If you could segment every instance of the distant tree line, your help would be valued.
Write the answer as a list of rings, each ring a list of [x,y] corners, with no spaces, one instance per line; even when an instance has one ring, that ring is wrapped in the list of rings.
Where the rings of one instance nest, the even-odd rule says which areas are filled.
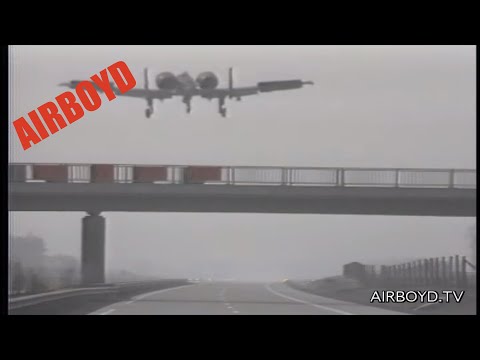
[[[30,234],[26,236],[9,236],[9,248],[10,252],[9,261],[9,295],[32,294],[75,286],[79,283],[79,263],[77,259],[71,256],[63,255],[45,255],[46,250],[43,239]]]

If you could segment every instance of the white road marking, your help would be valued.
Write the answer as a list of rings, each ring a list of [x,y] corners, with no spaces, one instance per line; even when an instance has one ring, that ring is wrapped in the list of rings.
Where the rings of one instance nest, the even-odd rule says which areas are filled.
[[[353,315],[355,314],[351,313],[340,310],[325,306],[316,304],[306,301],[295,298],[285,295],[282,294],[272,289],[268,283],[267,285],[265,285],[266,289],[275,295],[282,297],[286,299],[313,306],[320,309],[329,311],[344,315]]]
[[[109,309],[109,310],[101,313],[98,315],[107,315],[115,311],[115,309]]]
[[[236,310],[233,311],[234,314],[238,314],[240,312]]]
[[[132,300],[133,302],[139,300],[143,299],[146,297],[156,294],[163,293],[169,291],[176,290],[185,287],[189,286],[193,286],[193,284],[187,284],[189,285],[184,285],[176,287],[169,288],[161,290],[159,290],[147,293],[133,297]]]
[[[419,306],[413,309],[415,311],[419,310],[423,308],[438,304],[438,302],[433,302],[435,303],[426,303]],[[443,303],[446,303],[446,297],[439,297],[439,299],[441,299]]]
[[[138,300],[140,300],[151,295],[162,293],[173,290],[189,286],[197,285],[195,284],[187,284],[189,285],[184,285],[176,287],[170,288],[165,289],[151,292],[136,296],[132,298],[132,300],[122,304],[125,304],[123,305],[131,304]],[[105,313],[101,313],[98,315],[106,315],[106,314],[111,312],[110,310]],[[97,315],[97,310],[94,312],[90,313],[90,315]],[[114,311],[114,309],[111,310]]]

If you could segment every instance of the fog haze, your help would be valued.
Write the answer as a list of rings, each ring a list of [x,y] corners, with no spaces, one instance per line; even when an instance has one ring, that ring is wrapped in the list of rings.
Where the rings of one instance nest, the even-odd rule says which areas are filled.
[[[10,162],[218,165],[449,168],[476,168],[476,50],[474,46],[14,46],[9,49],[13,65],[10,69]],[[165,277],[210,277],[262,280],[289,278],[315,278],[338,274],[345,262],[383,263],[454,254],[470,254],[469,226],[475,223],[474,218],[318,215],[147,213],[107,213],[107,268],[125,269],[141,274]],[[143,87],[143,67],[149,66],[152,88],[154,75],[163,71],[198,73],[209,70],[219,74],[225,87],[228,66],[235,69],[235,85],[246,86],[262,81],[289,79],[313,80],[316,85],[291,92],[267,93],[227,103],[229,114],[225,119],[218,115],[216,102],[194,98],[192,114],[187,115],[180,100],[155,101],[155,112],[151,119],[144,118],[145,100],[118,98],[108,104],[103,94],[100,108],[24,152],[11,124],[16,119],[65,91],[56,84],[74,79],[86,79],[119,60],[126,61],[137,80],[137,87]],[[44,238],[49,252],[80,256],[81,213],[10,212],[11,233],[21,235],[31,232]]]

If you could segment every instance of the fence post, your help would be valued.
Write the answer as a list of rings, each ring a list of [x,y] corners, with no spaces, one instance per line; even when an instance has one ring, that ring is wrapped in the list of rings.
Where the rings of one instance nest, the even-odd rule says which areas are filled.
[[[455,287],[460,287],[460,271],[459,256],[457,255],[455,255]]]
[[[428,285],[429,283],[429,263],[428,259],[424,259],[424,285]]]
[[[454,281],[453,264],[453,256],[451,256],[449,257],[448,272],[448,284],[449,286],[453,286]]]
[[[417,285],[423,285],[423,273],[424,275],[422,264],[422,260],[418,260],[417,263],[417,269],[418,267],[417,276]]]
[[[410,286],[413,284],[413,267],[411,262],[410,261],[407,265],[407,285]]]
[[[429,259],[430,263],[430,276],[431,278],[430,285],[434,285],[436,281],[435,276],[435,265],[434,258],[431,258]]]
[[[402,265],[400,264],[396,266],[397,270],[397,284],[402,284]]]
[[[463,288],[467,288],[467,276],[466,269],[467,263],[466,256],[464,256],[462,257],[461,268],[461,285]]]
[[[448,284],[447,274],[446,269],[446,264],[445,257],[442,257],[441,260],[442,276],[442,280],[441,282],[443,286],[447,286]]]
[[[386,276],[386,269],[385,265],[381,265],[380,268],[380,282],[382,285],[385,284]]]
[[[399,264],[398,266],[399,272],[399,284],[402,285],[403,285],[403,264]]]
[[[405,273],[404,264],[401,264],[399,265],[400,269],[400,284],[403,286],[405,279]]]

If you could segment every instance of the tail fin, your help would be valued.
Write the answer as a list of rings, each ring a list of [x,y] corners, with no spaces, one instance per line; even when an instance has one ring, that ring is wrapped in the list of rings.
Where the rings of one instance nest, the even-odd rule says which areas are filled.
[[[229,94],[230,99],[232,96],[231,94],[233,90],[233,68],[231,67],[229,68],[228,79],[228,87],[230,95]]]
[[[148,68],[144,68],[144,87],[147,91],[149,87],[148,76]]]

